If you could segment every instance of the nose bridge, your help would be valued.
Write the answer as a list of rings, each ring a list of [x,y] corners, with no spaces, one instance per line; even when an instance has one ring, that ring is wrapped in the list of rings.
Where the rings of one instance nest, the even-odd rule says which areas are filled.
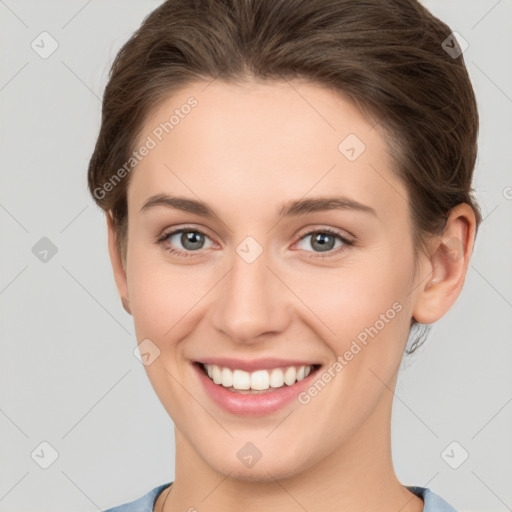
[[[249,237],[237,246],[233,255],[231,270],[225,278],[214,306],[215,310],[213,317],[214,327],[228,335],[233,341],[244,342],[249,342],[264,333],[276,333],[284,328],[288,320],[286,316],[286,295],[284,287],[268,268],[271,264],[269,254],[253,237]]]

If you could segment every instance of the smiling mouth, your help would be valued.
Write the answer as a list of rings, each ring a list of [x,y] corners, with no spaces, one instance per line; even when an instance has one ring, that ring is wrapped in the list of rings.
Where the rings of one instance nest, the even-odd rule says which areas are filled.
[[[216,384],[223,387],[227,390],[238,393],[253,394],[273,392],[283,388],[292,386],[318,370],[322,366],[318,364],[295,366],[287,366],[278,368],[266,369],[262,369],[250,372],[243,370],[230,368],[212,364],[205,364],[196,362],[206,376]]]

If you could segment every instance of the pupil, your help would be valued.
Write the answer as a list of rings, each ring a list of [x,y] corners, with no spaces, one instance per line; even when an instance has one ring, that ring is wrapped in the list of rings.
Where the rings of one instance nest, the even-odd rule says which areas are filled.
[[[196,232],[185,232],[182,234],[182,238],[181,242],[185,248],[191,250],[196,249],[201,247],[203,241],[202,239],[202,235]]]
[[[333,248],[334,237],[330,235],[321,233],[318,233],[314,238],[314,243],[320,243],[319,248],[321,252],[324,252],[329,250]]]

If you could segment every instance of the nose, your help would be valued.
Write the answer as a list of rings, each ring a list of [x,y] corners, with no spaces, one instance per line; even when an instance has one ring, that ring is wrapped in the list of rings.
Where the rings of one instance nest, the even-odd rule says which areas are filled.
[[[217,293],[213,305],[214,311],[212,318],[214,328],[226,335],[234,342],[244,344],[261,343],[262,338],[275,337],[284,331],[291,321],[291,311],[292,305],[290,301],[291,293],[271,269],[265,251],[255,261],[249,262],[238,254],[234,254],[232,267],[217,288]]]

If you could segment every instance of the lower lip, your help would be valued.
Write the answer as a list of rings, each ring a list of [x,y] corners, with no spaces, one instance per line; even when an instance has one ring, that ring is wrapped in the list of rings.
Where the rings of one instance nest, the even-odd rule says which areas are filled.
[[[204,372],[200,364],[193,362],[193,366],[208,395],[215,403],[228,412],[238,415],[249,416],[259,416],[272,413],[284,407],[295,399],[303,390],[309,386],[311,378],[316,374],[318,369],[311,372],[308,376],[301,380],[290,386],[285,385],[280,388],[276,388],[272,391],[257,394],[241,393],[230,391],[226,388],[220,385],[215,384]]]

